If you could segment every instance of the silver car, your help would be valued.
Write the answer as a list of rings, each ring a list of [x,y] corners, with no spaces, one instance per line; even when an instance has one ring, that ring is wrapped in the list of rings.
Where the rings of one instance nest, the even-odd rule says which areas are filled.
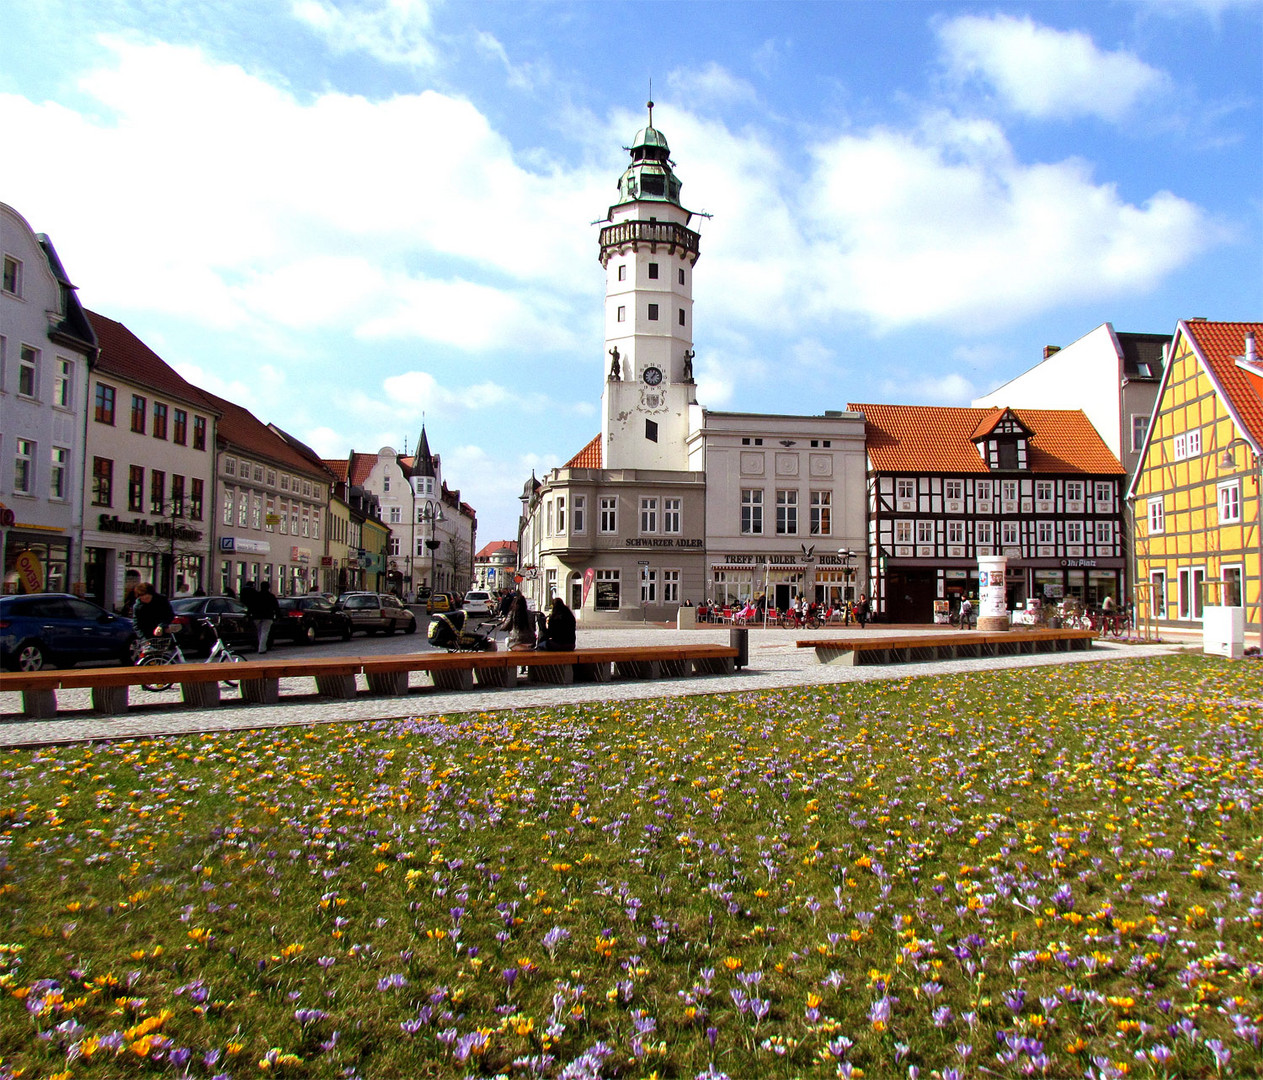
[[[417,626],[416,616],[393,595],[362,592],[346,593],[338,599],[336,610],[344,612],[350,618],[353,631],[363,631],[371,636],[380,631],[390,635],[400,629],[409,634],[415,633]]]

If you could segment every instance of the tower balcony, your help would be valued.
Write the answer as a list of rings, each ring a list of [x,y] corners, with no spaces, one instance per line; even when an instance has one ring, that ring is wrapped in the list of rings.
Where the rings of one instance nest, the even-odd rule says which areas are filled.
[[[651,252],[655,252],[661,247],[666,248],[669,254],[684,253],[689,259],[690,264],[694,264],[700,253],[700,237],[698,233],[680,224],[660,221],[630,220],[603,227],[600,234],[600,260],[603,266],[607,266],[609,258],[617,252],[629,247],[634,251],[639,250],[642,245],[648,245]]]

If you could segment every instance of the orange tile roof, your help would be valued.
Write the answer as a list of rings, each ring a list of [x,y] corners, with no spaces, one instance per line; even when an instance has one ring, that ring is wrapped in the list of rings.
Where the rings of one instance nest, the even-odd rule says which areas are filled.
[[[995,409],[934,406],[911,406],[849,403],[848,409],[862,411],[866,419],[867,452],[872,468],[880,472],[965,473],[984,474],[989,472],[970,437],[987,421],[994,422]],[[1097,475],[1121,475],[1124,470],[1081,410],[1013,409],[1014,414],[1030,431],[1028,470],[1035,473],[1081,473]]]
[[[1189,320],[1181,323],[1181,328],[1192,341],[1213,378],[1218,384],[1227,400],[1227,405],[1240,421],[1256,447],[1263,447],[1263,364],[1255,371],[1250,371],[1237,363],[1245,351],[1245,333],[1254,332],[1258,348],[1263,348],[1263,323],[1239,322],[1216,322]]]
[[[169,397],[189,403],[212,414],[218,413],[217,406],[199,389],[185,380],[147,345],[123,324],[92,311],[86,311],[89,321],[97,336],[100,352],[94,370],[99,375],[112,376],[130,381]]]
[[[602,468],[602,452],[601,437],[599,433],[565,464],[564,468],[583,468],[598,469]]]
[[[335,479],[345,482],[348,476],[348,470],[349,460],[345,458],[339,459],[321,459],[326,468],[334,475]]]

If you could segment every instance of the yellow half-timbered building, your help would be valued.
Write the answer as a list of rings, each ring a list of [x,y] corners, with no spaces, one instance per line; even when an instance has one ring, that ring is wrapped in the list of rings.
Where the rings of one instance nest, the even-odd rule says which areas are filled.
[[[1263,365],[1256,350],[1263,323],[1225,322],[1191,319],[1178,323],[1142,457],[1131,487],[1136,523],[1137,600],[1141,615],[1149,614],[1161,625],[1194,627],[1202,621],[1204,604],[1243,606],[1247,642],[1263,641],[1261,573],[1263,566],[1263,504],[1259,498],[1263,464]]]

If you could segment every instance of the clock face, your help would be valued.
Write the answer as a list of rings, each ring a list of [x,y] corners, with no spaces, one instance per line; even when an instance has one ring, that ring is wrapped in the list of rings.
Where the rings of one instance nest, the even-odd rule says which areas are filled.
[[[662,380],[662,372],[658,367],[650,366],[644,369],[642,376],[645,383],[651,386],[657,386]]]

